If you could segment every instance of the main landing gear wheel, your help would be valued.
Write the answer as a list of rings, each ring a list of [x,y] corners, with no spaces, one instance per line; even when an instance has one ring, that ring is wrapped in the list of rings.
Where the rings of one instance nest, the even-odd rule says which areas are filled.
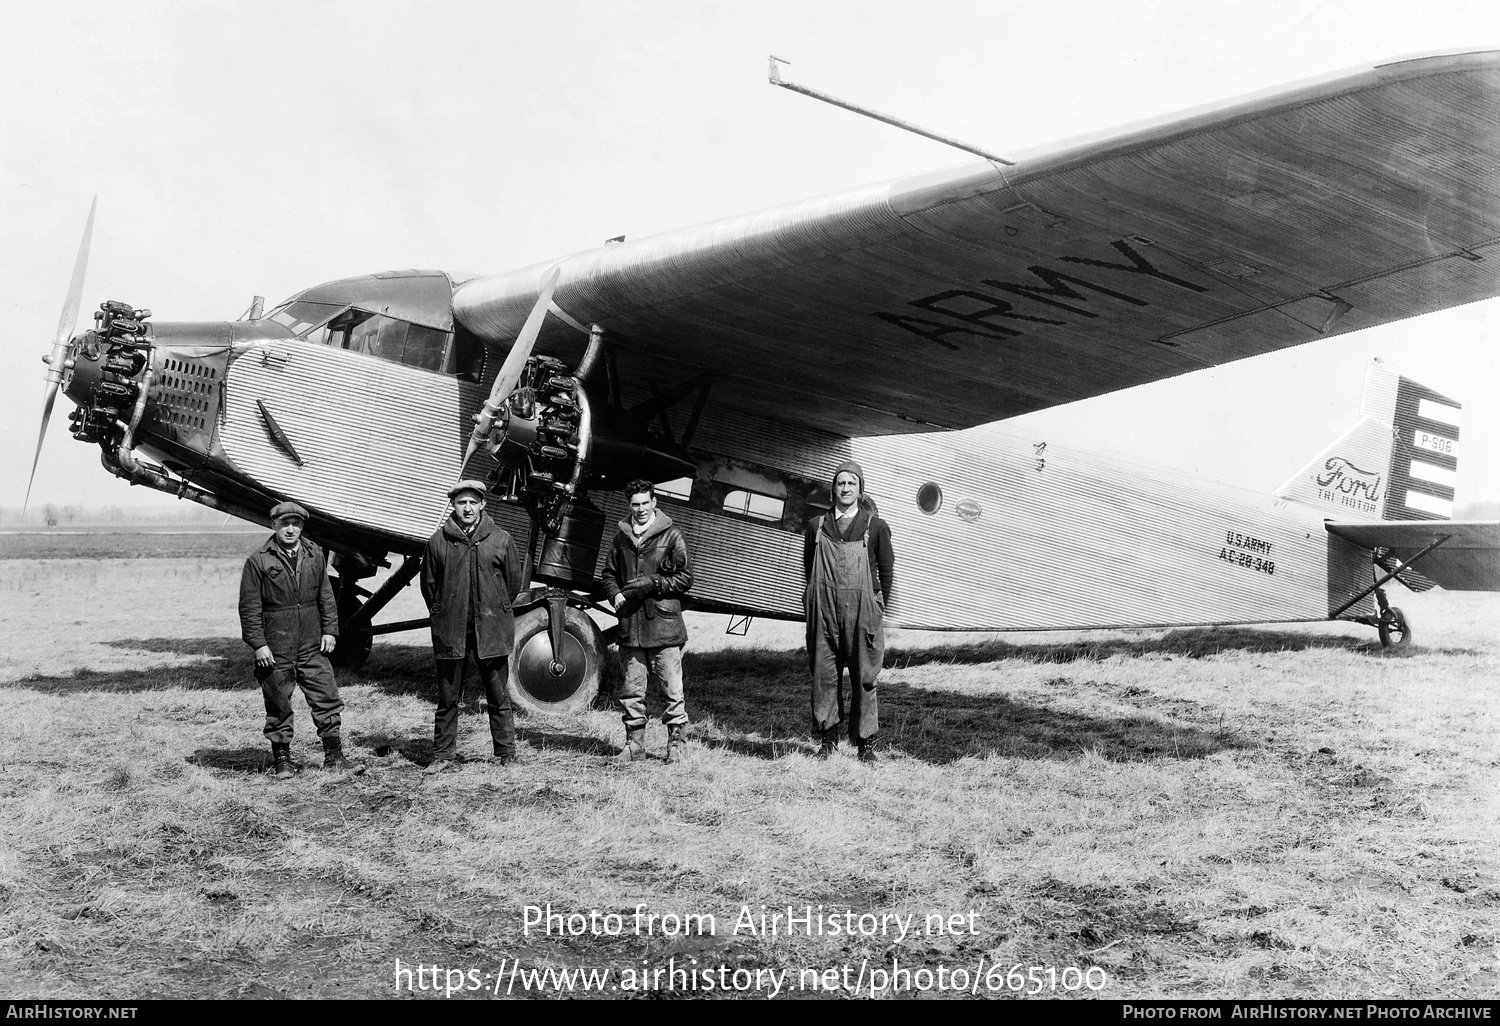
[[[548,608],[543,604],[515,617],[515,641],[510,664],[509,692],[513,702],[529,711],[552,714],[572,714],[588,708],[599,688],[604,662],[604,647],[601,633],[594,621],[583,611],[571,606],[566,607],[561,658],[555,661],[549,631]]]
[[[340,632],[330,660],[333,665],[341,669],[358,670],[365,664],[371,652],[374,637],[368,633],[357,631]]]
[[[1403,613],[1399,608],[1393,606],[1386,609],[1380,619],[1377,628],[1382,647],[1400,649],[1408,646],[1411,639],[1411,632],[1409,624]]]

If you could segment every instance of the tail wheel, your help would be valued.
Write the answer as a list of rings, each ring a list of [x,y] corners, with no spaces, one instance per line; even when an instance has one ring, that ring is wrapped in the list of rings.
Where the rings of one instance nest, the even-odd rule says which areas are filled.
[[[1377,627],[1382,648],[1404,648],[1409,645],[1411,638],[1411,630],[1403,612],[1398,607],[1389,607],[1384,612]]]
[[[598,691],[604,664],[604,646],[600,630],[587,613],[570,606],[566,607],[561,657],[555,660],[549,632],[549,612],[544,604],[515,617],[515,645],[511,656],[509,690],[513,702],[533,712],[568,715],[587,709]]]

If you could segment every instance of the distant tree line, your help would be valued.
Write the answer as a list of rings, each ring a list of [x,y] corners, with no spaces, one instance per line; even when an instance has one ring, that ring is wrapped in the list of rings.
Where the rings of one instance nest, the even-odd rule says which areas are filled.
[[[1500,501],[1469,503],[1456,509],[1453,518],[1454,520],[1469,521],[1491,521],[1500,520]]]
[[[171,506],[122,506],[91,507],[74,504],[62,505],[50,503],[28,509],[23,520],[19,507],[0,507],[0,523],[50,524],[56,526],[76,524],[217,524],[224,521],[226,514],[189,502],[182,502]],[[1456,509],[1452,519],[1466,521],[1500,521],[1500,500],[1464,504]]]

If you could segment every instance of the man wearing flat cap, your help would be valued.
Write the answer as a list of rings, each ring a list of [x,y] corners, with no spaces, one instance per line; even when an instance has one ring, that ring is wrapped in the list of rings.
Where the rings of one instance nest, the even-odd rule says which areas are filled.
[[[833,509],[810,524],[804,547],[806,643],[812,677],[812,712],[821,742],[818,757],[827,759],[837,751],[845,707],[842,679],[848,669],[848,732],[862,763],[876,763],[875,742],[879,727],[876,683],[884,655],[883,614],[891,593],[894,563],[889,528],[865,490],[864,472],[858,463],[846,461],[835,470],[831,491]]]
[[[430,611],[438,693],[434,727],[434,757],[424,772],[437,773],[456,768],[458,715],[462,695],[465,659],[472,656],[485,687],[493,752],[492,762],[503,766],[517,761],[513,713],[508,693],[508,658],[514,643],[512,599],[522,585],[517,551],[509,534],[490,519],[484,509],[487,488],[483,481],[462,480],[447,492],[452,512],[427,543],[420,574],[420,589]]]
[[[278,779],[290,779],[301,768],[292,758],[293,712],[291,701],[294,687],[300,685],[325,752],[324,769],[362,773],[365,767],[349,761],[342,752],[340,735],[342,703],[328,656],[335,647],[338,631],[337,609],[322,550],[301,537],[308,512],[296,502],[280,502],[269,511],[274,533],[243,565],[238,608],[244,641],[254,650],[255,674],[262,688],[266,712],[264,733],[271,745],[273,774]]]

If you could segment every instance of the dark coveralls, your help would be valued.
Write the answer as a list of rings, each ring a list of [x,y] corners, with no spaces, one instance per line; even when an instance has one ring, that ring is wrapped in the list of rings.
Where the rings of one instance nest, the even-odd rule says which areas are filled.
[[[438,692],[434,726],[434,760],[453,759],[457,744],[457,720],[462,694],[465,657],[472,654],[485,688],[494,755],[512,757],[515,753],[514,719],[508,691],[508,657],[514,645],[513,596],[519,584],[520,566],[512,538],[483,513],[470,536],[450,517],[427,543],[420,575],[420,588],[430,610]]]
[[[337,609],[322,550],[303,539],[292,556],[283,552],[274,535],[245,561],[240,586],[239,611],[243,641],[253,649],[269,646],[275,659],[273,668],[256,667],[255,674],[261,685],[266,711],[265,735],[272,744],[289,744],[293,738],[293,712],[291,702],[294,686],[300,684],[320,738],[339,738],[343,705],[328,657],[320,649],[322,635],[338,636]]]
[[[877,570],[881,571],[882,589],[890,588],[889,528],[877,517],[862,508],[840,528],[832,511],[817,521],[806,551],[809,575],[804,601],[807,617],[807,648],[812,676],[812,714],[820,732],[837,727],[844,720],[843,671],[848,668],[850,681],[848,717],[850,741],[862,745],[872,741],[878,731],[878,704],[875,686],[884,655],[883,606],[874,583]],[[883,547],[878,567],[876,549]]]

